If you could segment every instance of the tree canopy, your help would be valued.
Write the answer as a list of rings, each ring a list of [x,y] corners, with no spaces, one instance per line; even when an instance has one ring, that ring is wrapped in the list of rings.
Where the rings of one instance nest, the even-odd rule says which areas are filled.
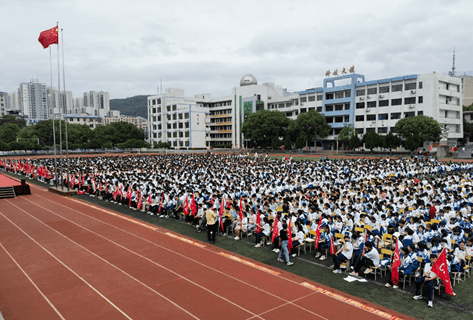
[[[346,124],[343,129],[342,129],[338,135],[338,140],[342,141],[346,143],[355,135],[356,135],[356,132],[354,128],[351,124]]]
[[[316,136],[323,138],[329,135],[331,128],[326,121],[325,116],[314,110],[304,113],[300,113],[297,118],[296,123],[296,129],[300,138],[305,142],[313,141]]]
[[[284,113],[277,111],[262,110],[248,116],[244,122],[241,129],[245,139],[249,139],[252,146],[266,148],[270,148],[274,137],[284,137],[289,126],[290,122]]]
[[[435,120],[433,118],[422,115],[419,115],[415,117],[407,117],[402,119],[396,123],[395,128],[395,132],[402,138],[406,139],[404,146],[410,150],[414,150],[418,147],[422,145],[424,141],[438,141],[442,138],[440,135],[442,131],[440,124]]]

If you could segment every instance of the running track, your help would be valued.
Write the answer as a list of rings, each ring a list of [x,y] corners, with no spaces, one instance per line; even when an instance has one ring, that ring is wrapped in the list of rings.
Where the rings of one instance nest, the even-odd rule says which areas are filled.
[[[362,300],[363,306],[354,306],[360,300],[281,270],[241,257],[236,261],[222,254],[223,250],[203,242],[184,241],[170,236],[168,231],[74,199],[63,198],[31,184],[32,195],[0,200],[0,310],[6,319],[226,319],[278,319],[287,317],[298,319],[389,319],[388,314],[407,319],[408,317]],[[343,295],[343,299],[354,299],[347,302],[333,297],[323,289]]]

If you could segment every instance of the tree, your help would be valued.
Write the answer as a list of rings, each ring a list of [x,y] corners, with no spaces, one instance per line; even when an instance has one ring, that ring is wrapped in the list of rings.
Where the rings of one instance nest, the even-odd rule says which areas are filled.
[[[123,122],[116,122],[106,126],[100,126],[93,130],[93,134],[92,139],[94,138],[98,140],[98,141],[102,147],[110,146],[114,147],[118,145],[119,143],[123,143],[131,139],[144,140],[144,133],[131,123]]]
[[[300,113],[296,121],[296,129],[299,137],[296,141],[302,139],[304,142],[313,141],[316,136],[323,138],[329,135],[331,128],[326,121],[325,116],[321,114],[314,110],[304,113]]]
[[[18,118],[18,120],[15,116],[8,114],[9,115],[5,115],[1,118],[0,119],[0,126],[4,125],[2,124],[11,123],[16,124],[21,128],[27,127],[26,126],[26,120],[24,119]]]
[[[371,152],[372,152],[374,148],[380,146],[381,142],[380,136],[374,130],[370,130],[365,134],[363,138],[363,142],[365,143],[365,147],[371,150]]]
[[[462,140],[463,144],[467,144],[472,136],[473,136],[473,123],[470,123],[464,119],[463,120],[463,138]]]
[[[390,131],[385,137],[383,146],[386,148],[391,152],[391,150],[397,148],[401,143],[400,139],[396,136]]]
[[[144,142],[143,140],[134,139],[130,139],[123,143],[119,143],[117,146],[121,149],[142,148],[149,148],[151,147],[149,143]]]
[[[0,140],[7,143],[16,142],[17,133],[21,130],[20,126],[19,126],[15,123],[4,123],[0,128]]]
[[[422,145],[424,141],[438,141],[441,139],[440,135],[442,131],[440,124],[435,120],[433,118],[422,115],[419,115],[414,117],[407,117],[402,119],[396,123],[395,127],[395,131],[398,135],[406,140],[407,144],[405,142],[404,146],[408,149],[412,151]]]
[[[345,124],[344,128],[342,129],[338,135],[338,140],[343,142],[348,143],[351,138],[355,135],[356,135],[356,132],[354,128],[351,124]]]
[[[244,122],[241,129],[245,139],[249,139],[252,146],[255,147],[270,148],[273,137],[284,137],[290,123],[289,119],[285,116],[284,112],[263,110],[249,115]]]
[[[359,138],[357,134],[353,134],[350,138],[348,142],[350,149],[354,149],[360,147],[362,145],[362,141]]]

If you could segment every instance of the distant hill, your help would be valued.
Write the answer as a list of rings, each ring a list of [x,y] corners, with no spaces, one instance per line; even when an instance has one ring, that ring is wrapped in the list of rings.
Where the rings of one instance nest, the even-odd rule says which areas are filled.
[[[110,99],[110,110],[119,110],[121,113],[121,115],[134,116],[140,116],[147,119],[147,97],[149,96],[144,95],[140,95],[136,96],[123,99]]]

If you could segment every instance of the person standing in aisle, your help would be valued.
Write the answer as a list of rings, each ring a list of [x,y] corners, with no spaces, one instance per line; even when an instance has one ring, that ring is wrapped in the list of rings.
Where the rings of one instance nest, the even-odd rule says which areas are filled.
[[[287,229],[288,227],[286,223],[283,223],[282,226],[283,229],[280,232],[279,240],[280,242],[281,250],[277,259],[280,262],[285,262],[282,258],[283,251],[284,253],[287,264],[289,266],[293,265],[293,262],[290,262],[289,258],[288,243],[288,231]]]
[[[216,204],[214,204],[213,207],[209,208],[206,212],[207,226],[207,230],[208,242],[215,244],[215,238],[217,230],[218,225],[216,223],[216,219],[217,215],[215,211],[217,208]]]

